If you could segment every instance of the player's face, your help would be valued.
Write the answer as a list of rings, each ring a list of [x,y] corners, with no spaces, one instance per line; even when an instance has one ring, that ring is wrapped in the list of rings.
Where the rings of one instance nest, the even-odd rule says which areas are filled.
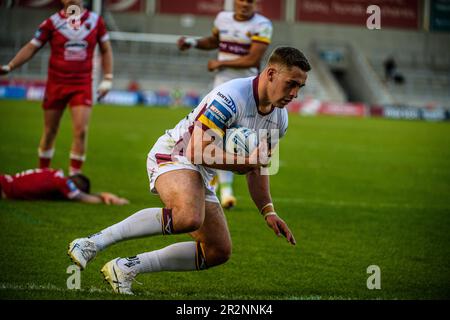
[[[282,108],[292,101],[295,97],[296,98],[301,87],[305,85],[307,78],[307,73],[299,68],[297,67],[292,67],[289,69],[285,67],[274,67],[271,74],[268,91],[270,100],[275,107]]]
[[[235,13],[239,19],[248,19],[254,14],[255,8],[256,0],[235,0],[234,3],[234,9]]]

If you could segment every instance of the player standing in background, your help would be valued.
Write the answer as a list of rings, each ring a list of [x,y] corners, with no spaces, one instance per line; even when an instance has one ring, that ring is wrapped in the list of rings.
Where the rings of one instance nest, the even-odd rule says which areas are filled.
[[[31,169],[12,175],[5,174],[0,176],[0,199],[25,200],[69,200],[96,204],[101,203],[119,205],[127,204],[128,200],[107,192],[103,192],[96,194],[90,194],[90,181],[85,175],[77,174],[65,178],[62,170],[48,169]]]
[[[86,157],[88,125],[91,113],[92,102],[92,75],[94,50],[98,43],[100,47],[103,75],[103,79],[98,88],[99,100],[112,88],[113,73],[112,75],[113,63],[112,50],[105,24],[100,16],[83,8],[82,0],[61,0],[64,9],[54,14],[40,25],[33,39],[23,47],[9,63],[0,67],[0,74],[6,74],[18,68],[32,58],[37,51],[49,41],[51,52],[48,69],[48,76],[43,104],[44,116],[44,128],[38,149],[39,159],[39,168],[49,168],[55,150],[54,145],[60,122],[66,105],[70,106],[73,128],[73,141],[71,146],[69,171],[71,175],[81,172],[81,169]],[[80,10],[80,19],[78,24],[69,19],[68,8],[73,5],[78,6]]]
[[[211,36],[199,39],[189,38],[183,37],[179,39],[178,46],[180,50],[185,50],[193,47],[198,49],[207,50],[219,49],[217,60],[212,60],[208,61],[208,71],[217,71],[214,82],[214,88],[232,79],[256,76],[258,73],[261,61],[271,41],[272,31],[273,30],[271,21],[265,17],[255,12],[256,8],[256,0],[234,0],[234,12],[223,11],[218,14],[215,20]],[[217,173],[219,181],[221,204],[224,208],[230,208],[236,205],[236,199],[233,193],[233,173],[228,171],[217,170]]]
[[[187,271],[202,270],[225,263],[230,258],[232,247],[231,238],[226,219],[219,201],[210,184],[216,169],[231,170],[246,174],[248,190],[252,199],[266,223],[279,236],[284,235],[288,242],[295,245],[296,241],[288,226],[275,212],[270,192],[269,177],[260,170],[267,162],[269,143],[273,150],[279,141],[273,134],[264,143],[261,138],[258,148],[248,157],[225,153],[220,144],[228,127],[242,126],[255,130],[277,131],[280,138],[285,135],[288,125],[288,113],[284,107],[295,98],[307,79],[307,73],[311,68],[307,59],[299,50],[289,47],[280,47],[273,52],[266,67],[259,76],[232,80],[214,89],[185,117],[158,139],[148,154],[147,163],[150,190],[158,194],[164,204],[164,208],[145,208],[121,221],[85,238],[74,239],[69,245],[68,254],[75,263],[83,269],[98,253],[119,242],[140,237],[189,233],[194,241],[178,242],[161,249],[143,253],[131,257],[114,259],[105,264],[101,270],[105,277],[116,293],[132,294],[132,283],[137,274],[164,271]],[[227,159],[235,160],[231,165]]]

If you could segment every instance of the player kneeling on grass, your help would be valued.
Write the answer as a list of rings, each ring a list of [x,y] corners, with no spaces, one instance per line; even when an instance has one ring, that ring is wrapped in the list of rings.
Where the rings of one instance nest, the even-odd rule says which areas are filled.
[[[0,189],[1,199],[28,200],[70,200],[88,203],[101,203],[117,205],[121,205],[128,204],[128,200],[107,192],[102,192],[98,194],[90,194],[90,181],[85,175],[77,174],[65,178],[62,170],[48,169],[31,169],[12,175],[0,175]]]
[[[247,158],[217,150],[212,138],[203,139],[210,131],[222,138],[228,128],[241,126],[256,130],[278,130],[280,138],[286,133],[288,120],[285,106],[297,95],[300,88],[305,84],[310,66],[304,55],[296,48],[280,47],[273,52],[266,67],[259,76],[232,80],[217,87],[206,96],[196,108],[173,128],[160,137],[148,154],[147,165],[151,191],[159,194],[165,208],[146,208],[135,213],[124,220],[86,238],[75,239],[69,245],[68,253],[72,260],[83,269],[99,252],[120,241],[146,236],[188,233],[193,237],[193,241],[175,243],[159,250],[142,253],[132,257],[114,259],[105,264],[101,271],[116,293],[132,294],[131,285],[137,274],[164,271],[183,271],[200,270],[226,263],[231,254],[231,238],[221,205],[210,182],[217,169],[246,173],[248,187],[251,197],[268,225],[278,235],[284,235],[291,244],[296,243],[293,235],[286,224],[275,212],[269,189],[269,176],[262,174],[261,167],[267,164],[268,145],[263,142]],[[234,159],[233,164],[229,164],[228,158]],[[271,141],[272,150],[277,142]]]

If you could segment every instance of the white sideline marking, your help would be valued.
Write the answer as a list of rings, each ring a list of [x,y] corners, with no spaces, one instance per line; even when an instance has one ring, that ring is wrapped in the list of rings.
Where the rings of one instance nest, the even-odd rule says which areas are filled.
[[[49,283],[41,285],[33,283],[20,284],[8,283],[0,283],[0,290],[6,290],[29,291],[43,291],[66,292],[73,291],[85,293],[96,293],[115,294],[110,290],[102,289],[94,287],[90,287],[89,289],[71,290],[62,287],[58,287],[54,285]],[[319,300],[328,299],[318,295],[312,295],[310,296],[289,296],[282,299],[293,300]],[[136,296],[154,295],[156,292],[145,291],[141,291],[136,294]],[[230,295],[214,295],[213,298],[216,299],[230,299]],[[343,300],[347,300],[350,298],[344,297],[339,296],[337,297],[332,297],[332,299]],[[184,297],[185,295],[178,293],[173,293],[173,297],[178,297],[176,296]],[[277,296],[270,296],[270,299],[277,299]],[[235,299],[239,299],[240,297],[236,295]]]
[[[30,291],[47,291],[64,292],[75,291],[79,292],[96,293],[113,293],[107,290],[94,287],[91,287],[87,289],[74,290],[70,290],[66,288],[56,286],[52,284],[48,283],[43,285],[31,283],[22,284],[6,283],[0,283],[0,290],[7,290]]]
[[[316,204],[321,205],[327,205],[337,207],[351,207],[374,208],[380,207],[385,208],[395,208],[418,209],[428,209],[432,208],[437,209],[449,209],[449,206],[441,205],[420,205],[404,203],[381,203],[373,202],[375,203],[361,202],[335,201],[331,200],[311,199],[293,198],[274,198],[274,201],[292,203]]]

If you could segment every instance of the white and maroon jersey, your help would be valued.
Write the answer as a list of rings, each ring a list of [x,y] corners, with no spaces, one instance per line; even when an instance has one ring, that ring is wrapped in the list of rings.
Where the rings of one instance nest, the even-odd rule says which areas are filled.
[[[38,47],[42,47],[46,42],[50,42],[51,52],[48,70],[48,80],[60,83],[75,84],[90,84],[92,80],[93,57],[95,48],[98,43],[109,40],[109,36],[106,29],[103,19],[95,13],[85,10],[81,15],[80,28],[76,30],[70,27],[63,10],[54,14],[40,25],[31,43]]]
[[[219,39],[219,48],[218,61],[234,60],[240,57],[248,54],[252,43],[255,42],[270,44],[273,30],[271,21],[262,15],[255,13],[252,18],[246,21],[238,21],[234,19],[234,12],[224,11],[218,14],[214,22],[213,34],[217,35]],[[258,69],[253,67],[251,68],[225,68],[219,71],[215,80],[215,87],[227,81],[238,78],[242,78],[257,75]]]
[[[271,111],[265,114],[261,113],[258,109],[259,102],[258,91],[258,86],[259,76],[253,77],[235,79],[225,83],[214,89],[206,96],[203,99],[198,106],[172,129],[166,131],[166,134],[170,136],[174,142],[176,142],[174,154],[183,154],[193,130],[195,121],[200,121],[204,130],[213,130],[218,136],[223,137],[228,128],[241,126],[256,130],[264,129],[268,130],[269,139],[272,139],[271,144],[272,148],[278,143],[278,139],[284,136],[287,130],[288,124],[288,114],[286,108],[280,108],[272,107]],[[270,135],[276,130],[277,137]]]

